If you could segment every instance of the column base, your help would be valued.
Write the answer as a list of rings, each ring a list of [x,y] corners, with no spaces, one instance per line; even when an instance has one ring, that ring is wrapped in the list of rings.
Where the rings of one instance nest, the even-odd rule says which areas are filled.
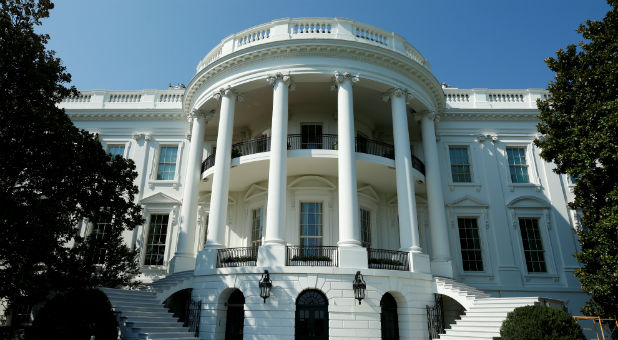
[[[446,260],[444,259],[431,259],[431,273],[435,276],[439,276],[449,278],[453,278],[453,266],[451,258]]]
[[[431,267],[430,262],[429,255],[425,254],[421,252],[409,252],[409,256],[410,270],[412,272],[431,274]]]
[[[271,243],[260,246],[258,250],[257,267],[284,267],[286,259],[286,246],[282,244]]]
[[[175,254],[175,255],[170,262],[169,271],[171,273],[182,272],[180,271],[194,270],[196,263],[196,258],[190,255],[179,254]]]
[[[216,265],[217,261],[217,252],[218,248],[205,248],[197,254],[197,258],[195,262],[195,275],[206,275],[215,273],[217,269]]]
[[[347,268],[368,269],[368,258],[367,249],[363,247],[356,246],[352,247],[338,247],[339,257],[339,268]]]

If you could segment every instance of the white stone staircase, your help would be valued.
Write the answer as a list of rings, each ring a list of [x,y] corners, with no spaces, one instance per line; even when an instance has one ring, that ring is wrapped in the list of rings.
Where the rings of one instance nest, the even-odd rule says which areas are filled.
[[[492,298],[487,294],[474,288],[447,278],[434,277],[434,292],[438,294],[446,295],[460,303],[466,309],[465,313],[440,336],[440,340],[491,340],[500,338],[500,328],[508,313],[518,307],[530,305],[540,304],[543,299],[536,297]]]
[[[177,291],[183,288],[193,277],[193,271],[187,271],[173,274],[149,284],[140,290],[135,290],[100,288],[108,297],[116,314],[121,331],[122,339],[127,340],[176,340],[195,339],[194,335],[167,310],[162,303],[162,298],[171,290]]]

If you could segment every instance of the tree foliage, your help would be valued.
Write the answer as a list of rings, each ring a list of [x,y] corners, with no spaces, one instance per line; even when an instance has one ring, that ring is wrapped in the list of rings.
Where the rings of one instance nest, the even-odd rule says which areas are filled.
[[[574,318],[567,312],[540,305],[534,305],[515,308],[512,312],[509,312],[506,319],[501,326],[500,333],[501,339],[506,340],[520,340],[524,339],[545,340],[584,340],[586,339],[580,326]]]
[[[548,90],[551,95],[548,99],[538,102],[541,123],[537,126],[541,136],[534,143],[542,149],[541,155],[544,159],[556,163],[556,173],[568,174],[576,179],[575,198],[570,207],[581,212],[582,229],[578,233],[581,251],[575,255],[582,265],[576,272],[583,290],[591,295],[591,299],[583,309],[586,314],[614,317],[618,316],[618,19],[617,0],[608,0],[611,8],[602,21],[587,21],[576,30],[585,38],[577,45],[571,45],[557,51],[556,57],[546,59],[546,63],[555,74],[554,81],[549,83]]]
[[[137,175],[132,161],[119,157],[113,158],[103,150],[97,136],[76,128],[64,111],[56,106],[63,98],[76,94],[76,89],[66,87],[71,79],[60,59],[45,47],[49,37],[34,31],[48,15],[54,5],[48,0],[0,0],[0,226],[0,297],[13,301],[27,296],[31,302],[40,301],[51,291],[100,285],[113,286],[128,283],[137,270],[136,255],[122,243],[122,232],[142,223],[141,208],[133,202],[137,189],[133,183]],[[110,222],[103,237],[95,237],[77,228],[83,221]],[[101,254],[105,265],[96,265]]]

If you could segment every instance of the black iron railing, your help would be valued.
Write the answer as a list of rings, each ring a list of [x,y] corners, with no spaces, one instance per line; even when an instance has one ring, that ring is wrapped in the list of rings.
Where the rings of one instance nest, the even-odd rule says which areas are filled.
[[[329,134],[324,134],[312,136],[299,134],[289,134],[288,137],[288,150],[309,149],[337,150],[337,135]]]
[[[356,138],[355,143],[355,151],[357,152],[369,154],[383,157],[391,159],[394,159],[394,146],[389,144],[378,141],[373,140],[364,138]]]
[[[287,138],[287,146],[288,150],[310,149],[338,150],[338,136],[333,134],[325,134],[313,136],[309,136],[300,134],[290,134]],[[231,157],[234,158],[264,152],[268,152],[271,148],[271,138],[267,136],[261,137],[233,144],[231,150]],[[362,138],[356,138],[355,143],[355,151],[387,158],[391,159],[395,158],[394,146],[383,142]],[[215,153],[212,153],[203,161],[201,170],[204,172],[215,164]],[[412,166],[425,176],[425,167],[422,161],[412,154]]]
[[[400,270],[405,271],[409,271],[409,257],[408,252],[372,248],[368,248],[368,264],[369,268],[377,269]]]
[[[443,314],[443,304],[441,295],[435,294],[435,302],[434,306],[426,305],[427,319],[428,325],[429,339],[437,339],[445,332],[445,328]]]
[[[338,267],[338,248],[334,246],[286,246],[286,266],[325,266]]]
[[[230,248],[218,249],[217,254],[217,268],[233,267],[237,267],[256,266],[258,249],[257,247],[240,247],[236,248]]]
[[[201,313],[201,301],[191,300],[188,306],[186,316],[187,314],[187,318],[184,326],[188,327],[190,332],[195,335],[193,337],[199,337],[199,333]]]
[[[232,145],[232,158],[234,158],[253,154],[270,151],[270,144],[271,138],[267,136],[263,136],[261,137],[236,143]]]

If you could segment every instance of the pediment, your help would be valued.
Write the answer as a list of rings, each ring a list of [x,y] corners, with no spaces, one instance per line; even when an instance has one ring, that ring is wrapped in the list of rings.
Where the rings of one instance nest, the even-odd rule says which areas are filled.
[[[319,176],[303,176],[298,178],[291,182],[288,186],[289,189],[297,190],[302,189],[318,189],[335,190],[336,186],[330,181],[323,177]]]
[[[259,185],[253,184],[252,183],[244,196],[244,200],[247,201],[267,194],[268,190],[267,188]]]
[[[359,198],[360,197],[364,197],[369,199],[375,202],[379,202],[379,197],[377,193],[373,188],[373,187],[369,185],[366,185],[361,187],[357,190]]]
[[[160,192],[144,198],[140,201],[140,204],[144,205],[145,204],[172,204],[176,205],[181,203],[180,201],[174,198],[163,193]]]
[[[467,208],[471,207],[480,208],[487,208],[488,204],[472,197],[467,195],[463,197],[452,202],[446,205],[449,207],[456,208]]]
[[[507,204],[507,207],[512,209],[519,208],[550,208],[551,204],[544,199],[533,196],[522,196],[514,199]]]

